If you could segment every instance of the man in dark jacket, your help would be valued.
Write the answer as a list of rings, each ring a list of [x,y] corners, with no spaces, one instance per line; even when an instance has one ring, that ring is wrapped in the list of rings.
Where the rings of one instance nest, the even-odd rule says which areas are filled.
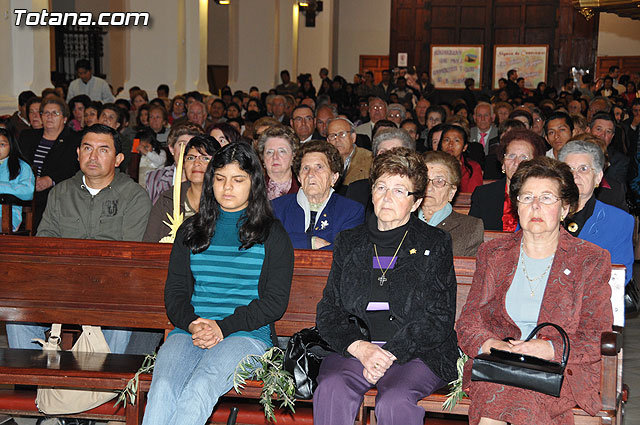
[[[508,93],[510,99],[513,99],[519,96],[521,96],[521,92],[519,87],[516,82],[518,78],[517,69],[510,69],[507,74],[507,82],[506,89]]]
[[[31,90],[21,92],[18,97],[18,110],[8,119],[13,126],[14,134],[16,140],[19,140],[20,133],[24,130],[31,128],[28,118],[28,112],[26,109],[26,105],[27,101],[33,97],[37,97]]]

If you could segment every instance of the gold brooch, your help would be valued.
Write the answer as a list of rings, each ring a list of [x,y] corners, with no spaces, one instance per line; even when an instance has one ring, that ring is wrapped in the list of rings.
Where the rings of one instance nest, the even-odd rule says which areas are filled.
[[[417,254],[415,253],[417,252],[415,248],[413,248],[408,252],[413,255],[413,254]]]
[[[573,222],[569,224],[568,227],[567,227],[570,232],[575,233],[578,229],[579,227],[577,223]]]

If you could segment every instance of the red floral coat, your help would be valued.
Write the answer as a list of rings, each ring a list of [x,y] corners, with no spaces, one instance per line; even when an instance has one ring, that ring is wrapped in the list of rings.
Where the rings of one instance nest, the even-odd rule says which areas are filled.
[[[610,300],[611,292],[608,282],[611,274],[610,256],[607,251],[595,245],[572,236],[561,228],[560,239],[553,262],[537,322],[551,322],[560,325],[568,334],[571,346],[561,397],[571,405],[571,399],[588,413],[594,415],[601,409],[600,386],[600,344],[601,332],[612,330],[613,316]],[[519,328],[507,313],[505,305],[505,297],[515,274],[518,263],[522,231],[482,244],[478,250],[476,270],[468,298],[456,325],[459,344],[463,351],[472,358],[477,355],[483,343],[490,338],[502,339],[507,337],[522,338]],[[555,350],[555,361],[560,361],[562,353],[562,341],[556,330],[549,327],[542,330],[539,335],[549,338],[553,343]],[[477,386],[471,394],[473,409],[474,391],[482,391],[482,385],[493,392],[496,388],[484,382],[472,382]],[[472,360],[466,364],[464,387],[468,389]],[[546,406],[531,406],[533,411]],[[506,404],[509,396],[505,394]]]

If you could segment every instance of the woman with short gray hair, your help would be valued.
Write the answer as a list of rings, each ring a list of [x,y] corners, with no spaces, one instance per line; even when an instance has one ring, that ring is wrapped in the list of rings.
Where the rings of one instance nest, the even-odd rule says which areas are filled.
[[[461,167],[459,161],[448,153],[440,151],[431,151],[424,154],[424,161],[428,171],[428,181],[424,198],[418,213],[419,218],[430,225],[445,230],[450,233],[453,243],[453,255],[474,257],[484,237],[484,228],[482,219],[465,214],[461,214],[453,210],[451,203],[461,182]]]
[[[397,103],[393,103],[388,106],[387,113],[387,119],[393,122],[398,126],[404,119],[406,115],[406,108],[401,104]]]
[[[300,187],[296,177],[292,169],[293,160],[299,147],[299,139],[292,129],[287,126],[277,125],[268,128],[261,133],[257,142],[257,151],[263,163],[265,171],[265,180],[268,200],[272,200],[285,194],[296,193]]]
[[[392,148],[390,147],[384,147],[389,143],[383,143],[390,141],[399,141],[401,146],[414,151],[416,150],[416,143],[415,141],[406,130],[397,128],[382,128],[376,132],[372,142],[372,151],[375,158],[379,153]],[[397,142],[395,142],[393,147],[398,147]]]
[[[595,144],[584,140],[572,140],[562,148],[559,154],[559,161],[565,162],[566,157],[571,154],[583,154],[590,155],[591,157],[592,164],[595,170],[604,171],[605,165],[605,157],[601,148]]]
[[[612,264],[624,264],[626,268],[626,275],[625,284],[629,282],[632,276],[634,257],[632,240],[634,225],[634,220],[632,216],[620,209],[597,200],[594,191],[602,181],[605,158],[602,149],[597,145],[591,142],[580,140],[571,140],[560,150],[558,158],[570,166],[574,176],[574,180],[579,190],[579,204],[576,212],[570,215],[563,221],[563,225],[570,234],[595,244],[609,251]]]

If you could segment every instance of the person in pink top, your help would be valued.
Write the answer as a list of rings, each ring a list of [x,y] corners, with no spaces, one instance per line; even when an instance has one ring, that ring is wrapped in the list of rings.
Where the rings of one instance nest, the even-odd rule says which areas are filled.
[[[476,187],[483,185],[483,173],[482,168],[479,163],[468,158],[465,153],[469,144],[467,133],[465,129],[457,125],[446,125],[443,129],[439,149],[452,155],[460,162],[462,171],[462,176],[460,184],[460,192],[472,193]]]

